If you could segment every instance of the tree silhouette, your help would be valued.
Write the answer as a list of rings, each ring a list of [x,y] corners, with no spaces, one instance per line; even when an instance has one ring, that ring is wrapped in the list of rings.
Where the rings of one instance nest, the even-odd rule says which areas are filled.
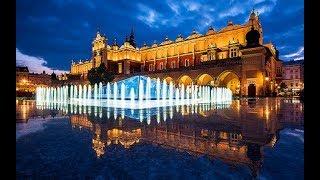
[[[92,85],[96,83],[98,83],[102,82],[103,84],[107,84],[105,83],[113,81],[114,77],[114,76],[113,72],[107,71],[106,67],[105,67],[104,63],[101,63],[99,67],[95,68],[92,68],[92,69],[88,71],[88,79]]]

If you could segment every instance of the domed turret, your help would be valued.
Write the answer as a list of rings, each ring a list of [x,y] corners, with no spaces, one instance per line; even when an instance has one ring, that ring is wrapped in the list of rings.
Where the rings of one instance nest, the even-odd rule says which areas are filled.
[[[250,31],[246,34],[247,47],[252,47],[257,46],[259,45],[259,41],[260,35],[259,31],[256,30],[252,27],[254,26],[252,26]]]
[[[233,23],[230,19],[227,23],[227,26],[232,26],[233,24]]]
[[[158,45],[157,46],[157,41],[155,39],[151,47],[157,47]]]
[[[183,38],[181,34],[179,34],[176,39],[176,43],[177,42],[183,41]]]
[[[206,34],[207,35],[214,34],[215,32],[214,28],[211,26],[210,26]]]
[[[196,38],[202,36],[200,33],[198,33],[194,28],[191,33],[186,39],[191,39]]]
[[[164,45],[172,43],[174,41],[171,41],[168,37],[167,35],[162,43],[160,43],[160,45]]]

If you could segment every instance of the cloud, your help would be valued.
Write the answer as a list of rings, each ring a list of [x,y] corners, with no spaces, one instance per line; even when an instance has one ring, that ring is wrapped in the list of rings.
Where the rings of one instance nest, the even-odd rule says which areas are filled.
[[[235,2],[231,7],[220,8],[223,9],[223,10],[219,12],[218,17],[220,19],[227,17],[234,17],[243,14],[252,10],[252,8],[255,8],[255,11],[258,12],[259,15],[268,13],[272,12],[275,6],[276,6],[277,0],[253,0],[251,1],[239,1]],[[246,17],[245,21],[248,21],[249,17],[250,16]]]
[[[290,54],[284,55],[283,57],[287,58],[291,58],[299,56],[303,54],[304,52],[304,47],[300,47],[298,51]]]
[[[268,13],[272,11],[274,7],[273,5],[266,5],[264,6],[259,7],[255,10],[260,14]]]
[[[215,8],[209,5],[204,5],[197,2],[189,1],[179,1],[167,0],[165,3],[171,11],[160,12],[146,5],[141,3],[137,5],[138,9],[138,14],[137,19],[149,26],[149,27],[153,28],[168,27],[166,28],[173,27],[177,27],[181,24],[189,20],[192,20],[194,24],[193,27],[198,27],[198,30],[202,30],[209,27],[214,20],[212,14],[215,10]],[[190,27],[191,32],[192,27]]]
[[[264,3],[257,3],[256,10],[258,13],[259,14],[266,14],[272,12],[274,8],[276,5],[277,1],[275,0],[271,1],[261,1]]]
[[[256,4],[266,1],[264,0],[253,0],[253,3]]]
[[[47,67],[47,61],[40,57],[37,57],[24,54],[17,48],[16,49],[16,64],[19,66],[27,66],[30,72],[41,73],[44,71],[47,73],[51,73],[51,72],[55,71],[56,74],[66,73],[69,71],[59,70]]]
[[[138,8],[140,12],[140,14],[137,18],[141,21],[148,25],[148,26],[158,28],[159,26],[155,23],[158,22],[159,22],[161,14],[159,13],[147,6],[142,4],[138,4]]]
[[[200,9],[201,5],[199,3],[191,1],[185,1],[182,3],[185,8],[189,11],[198,11]]]
[[[221,19],[225,17],[233,17],[244,13],[244,8],[242,7],[236,6],[231,7],[230,9],[226,9],[226,10],[218,14],[218,17]]]
[[[212,25],[212,24],[214,21],[212,17],[209,13],[205,13],[204,12],[203,17],[200,21],[199,28],[200,31],[204,31],[203,30],[211,25]]]
[[[177,3],[171,1],[173,0],[167,0],[167,3],[170,9],[176,14],[180,14],[180,7],[181,6],[177,5]]]
[[[299,50],[293,53],[288,54],[281,56],[287,60],[291,59],[296,60],[300,60],[304,59],[304,47],[302,46],[298,49]]]
[[[304,60],[304,56],[300,56],[295,58],[293,59],[295,60]]]

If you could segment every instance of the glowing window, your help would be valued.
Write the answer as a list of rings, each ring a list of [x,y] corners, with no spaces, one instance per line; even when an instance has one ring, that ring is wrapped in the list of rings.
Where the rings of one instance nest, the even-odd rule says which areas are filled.
[[[118,73],[121,74],[122,72],[122,63],[118,63]]]
[[[185,67],[188,67],[190,64],[189,59],[186,59],[185,62]]]
[[[154,65],[153,64],[149,64],[149,71],[154,71]]]
[[[232,48],[231,50],[230,48],[230,56],[231,58],[236,57],[237,57],[237,49],[236,48]]]

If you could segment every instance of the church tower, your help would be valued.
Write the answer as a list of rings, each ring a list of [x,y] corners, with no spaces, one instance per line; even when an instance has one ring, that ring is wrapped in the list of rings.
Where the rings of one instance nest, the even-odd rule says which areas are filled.
[[[104,62],[104,60],[107,56],[106,55],[106,51],[103,50],[107,47],[107,38],[105,36],[101,35],[99,31],[96,34],[96,36],[93,41],[92,44],[92,52],[93,56],[92,61],[93,64],[92,65],[93,68],[98,67],[99,67],[102,62]]]
[[[134,34],[134,30],[132,27],[131,31],[128,42],[131,44],[129,45],[131,45],[135,48],[136,48],[136,44]]]
[[[263,35],[262,28],[259,18],[258,13],[253,9],[250,14],[249,19],[247,23],[247,25],[253,27],[255,31],[256,30],[257,30],[260,36],[259,37],[259,44],[263,44]]]

